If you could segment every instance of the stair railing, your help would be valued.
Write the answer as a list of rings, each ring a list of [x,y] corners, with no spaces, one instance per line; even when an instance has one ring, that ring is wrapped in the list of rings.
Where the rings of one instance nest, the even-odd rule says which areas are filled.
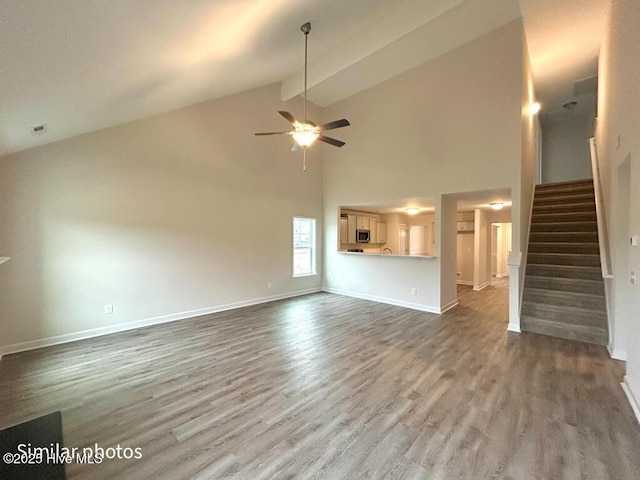
[[[595,138],[590,138],[589,140],[591,159],[591,163],[593,175],[597,222],[599,249],[601,261],[602,274],[603,278],[613,278],[612,266],[611,261],[606,218],[604,204],[604,200],[600,176],[600,172]]]

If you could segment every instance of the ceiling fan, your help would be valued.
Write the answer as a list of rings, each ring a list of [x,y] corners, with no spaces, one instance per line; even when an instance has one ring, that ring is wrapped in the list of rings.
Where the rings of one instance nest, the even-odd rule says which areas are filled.
[[[319,125],[311,121],[307,120],[307,77],[308,63],[307,59],[308,45],[308,35],[311,29],[311,25],[308,21],[300,27],[305,36],[305,57],[304,80],[304,120],[300,123],[290,112],[284,111],[277,112],[293,125],[293,130],[288,131],[274,132],[254,133],[258,136],[286,134],[292,136],[295,142],[291,150],[298,151],[302,146],[303,150],[303,170],[306,170],[306,148],[312,144],[315,140],[321,141],[337,147],[342,147],[346,143],[339,140],[323,135],[322,132],[329,130],[345,127],[350,125],[348,120],[342,119]]]

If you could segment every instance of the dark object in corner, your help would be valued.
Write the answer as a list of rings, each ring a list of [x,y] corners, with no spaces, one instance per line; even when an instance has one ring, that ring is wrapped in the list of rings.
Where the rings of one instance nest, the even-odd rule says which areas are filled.
[[[48,462],[46,457],[37,462],[36,455],[28,455],[27,464],[17,463],[8,458],[9,453],[17,457],[21,452],[29,452],[38,447],[45,447],[54,454],[58,445],[61,450],[63,446],[61,412],[57,411],[52,413],[0,431],[0,480],[28,480],[32,479],[45,480],[66,480],[65,463],[57,463],[52,459]],[[23,445],[19,451],[18,445]]]

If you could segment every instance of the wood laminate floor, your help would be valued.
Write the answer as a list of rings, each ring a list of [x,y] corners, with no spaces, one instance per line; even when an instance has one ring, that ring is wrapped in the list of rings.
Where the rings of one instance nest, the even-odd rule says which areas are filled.
[[[620,386],[625,364],[610,359],[603,347],[537,335],[507,333],[507,288],[505,282],[476,293],[466,286],[459,289],[460,305],[441,316],[330,294],[316,294],[4,357],[0,363],[0,429],[55,410],[62,410],[64,443],[68,447],[141,447],[142,460],[106,460],[98,465],[67,464],[68,479],[188,479],[346,479],[369,478],[422,479],[640,479],[640,430]]]

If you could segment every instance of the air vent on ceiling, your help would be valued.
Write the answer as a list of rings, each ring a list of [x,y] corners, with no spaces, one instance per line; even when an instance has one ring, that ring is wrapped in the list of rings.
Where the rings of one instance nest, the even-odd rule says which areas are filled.
[[[598,78],[599,77],[595,76],[574,82],[573,95],[576,96],[589,93],[593,93],[597,92],[598,86]]]
[[[30,127],[31,133],[35,135],[42,134],[46,132],[47,128],[46,124],[38,124],[40,125],[35,125]]]

